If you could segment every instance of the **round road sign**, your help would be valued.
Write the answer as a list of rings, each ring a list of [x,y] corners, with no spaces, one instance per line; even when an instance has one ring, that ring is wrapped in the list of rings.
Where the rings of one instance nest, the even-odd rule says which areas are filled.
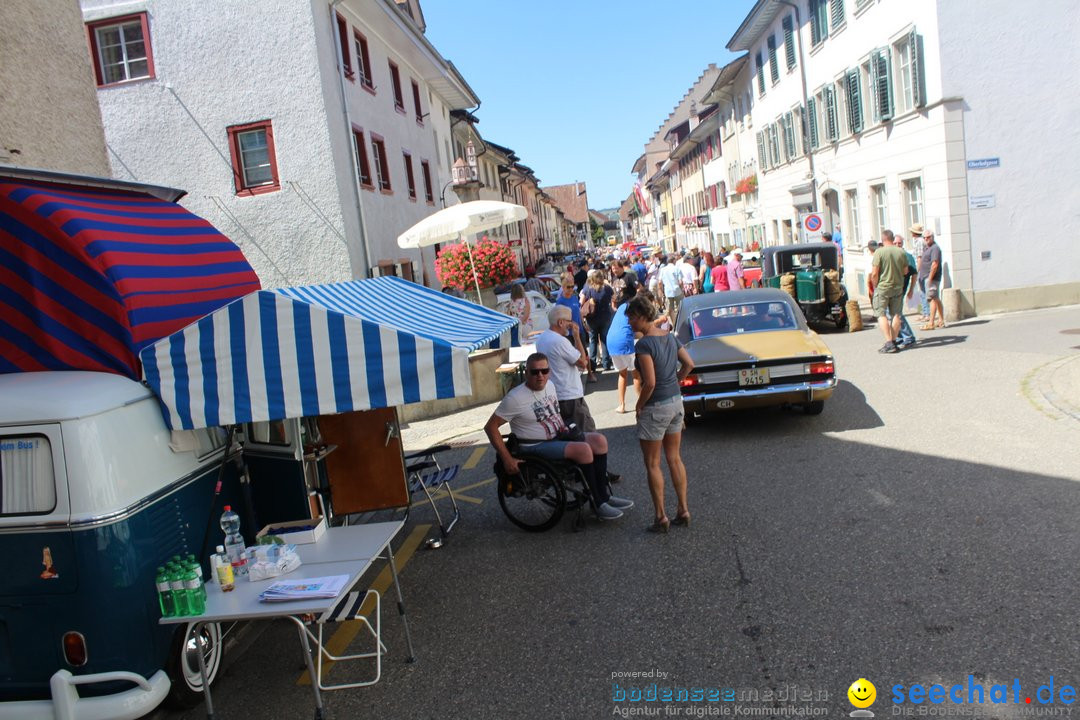
[[[818,232],[822,227],[823,222],[820,215],[812,213],[807,215],[804,221],[804,225],[807,230],[811,232]]]

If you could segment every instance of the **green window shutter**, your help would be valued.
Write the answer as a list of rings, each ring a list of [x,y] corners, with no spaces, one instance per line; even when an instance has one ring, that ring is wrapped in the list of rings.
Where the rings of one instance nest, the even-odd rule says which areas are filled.
[[[772,82],[775,83],[779,81],[779,69],[777,59],[777,51],[775,37],[771,34],[767,40],[767,44],[770,67],[770,74]]]
[[[786,112],[783,118],[785,135],[785,141],[788,158],[792,159],[797,156],[796,147],[796,140],[794,130],[793,117],[791,112]]]
[[[756,135],[759,165],[763,170],[768,168],[767,160],[763,135],[762,131],[755,134]]]
[[[853,134],[863,131],[863,112],[860,82],[859,69],[847,71],[846,80],[846,92],[849,127]]]
[[[796,65],[796,52],[792,17],[788,16],[783,19],[782,25],[784,38],[785,56],[787,68],[792,70]]]
[[[845,23],[844,12],[844,0],[831,0],[830,4],[831,12],[831,22],[834,29]]]
[[[759,51],[756,55],[757,79],[758,83],[759,95],[764,95],[765,91],[764,71],[762,54]]]
[[[810,148],[815,149],[819,146],[818,122],[817,121],[817,103],[816,98],[809,98],[807,106],[806,119],[807,131]]]
[[[838,140],[839,134],[838,122],[837,101],[834,87],[830,85],[823,88],[823,94],[826,136],[826,139],[831,142]]]
[[[828,13],[828,0],[817,0],[816,15],[817,15],[820,34],[821,39],[823,40],[827,38],[829,34]]]
[[[908,38],[911,62],[911,67],[913,102],[914,107],[923,107],[926,102],[923,50],[922,39],[913,29]]]
[[[891,73],[890,50],[886,47],[875,52],[872,56],[872,65],[875,69],[874,75],[876,81],[874,91],[878,119],[882,122],[886,122],[892,119],[895,113]]]
[[[819,0],[809,0],[809,22],[811,33],[811,39],[812,45],[816,45],[822,41],[821,29],[819,23],[819,19],[817,11]]]

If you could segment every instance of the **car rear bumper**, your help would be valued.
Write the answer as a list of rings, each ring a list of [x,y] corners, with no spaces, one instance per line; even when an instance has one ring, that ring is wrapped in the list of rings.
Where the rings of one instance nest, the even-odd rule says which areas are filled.
[[[688,412],[696,412],[700,413],[776,405],[805,403],[825,400],[830,397],[838,381],[835,377],[820,381],[770,385],[726,391],[689,394],[683,395],[684,409]]]

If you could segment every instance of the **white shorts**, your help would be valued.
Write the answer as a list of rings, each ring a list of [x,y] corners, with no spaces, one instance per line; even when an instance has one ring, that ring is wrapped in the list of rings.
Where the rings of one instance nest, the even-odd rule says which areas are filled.
[[[634,370],[635,354],[628,354],[624,355],[612,355],[612,360],[615,371]]]

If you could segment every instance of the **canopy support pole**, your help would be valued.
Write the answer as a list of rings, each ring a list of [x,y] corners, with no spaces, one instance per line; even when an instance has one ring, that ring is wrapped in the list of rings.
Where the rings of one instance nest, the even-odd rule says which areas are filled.
[[[471,251],[471,247],[468,242],[463,236],[459,234],[459,239],[465,244],[470,262],[478,299],[478,304],[483,305],[483,301],[473,258]]]

